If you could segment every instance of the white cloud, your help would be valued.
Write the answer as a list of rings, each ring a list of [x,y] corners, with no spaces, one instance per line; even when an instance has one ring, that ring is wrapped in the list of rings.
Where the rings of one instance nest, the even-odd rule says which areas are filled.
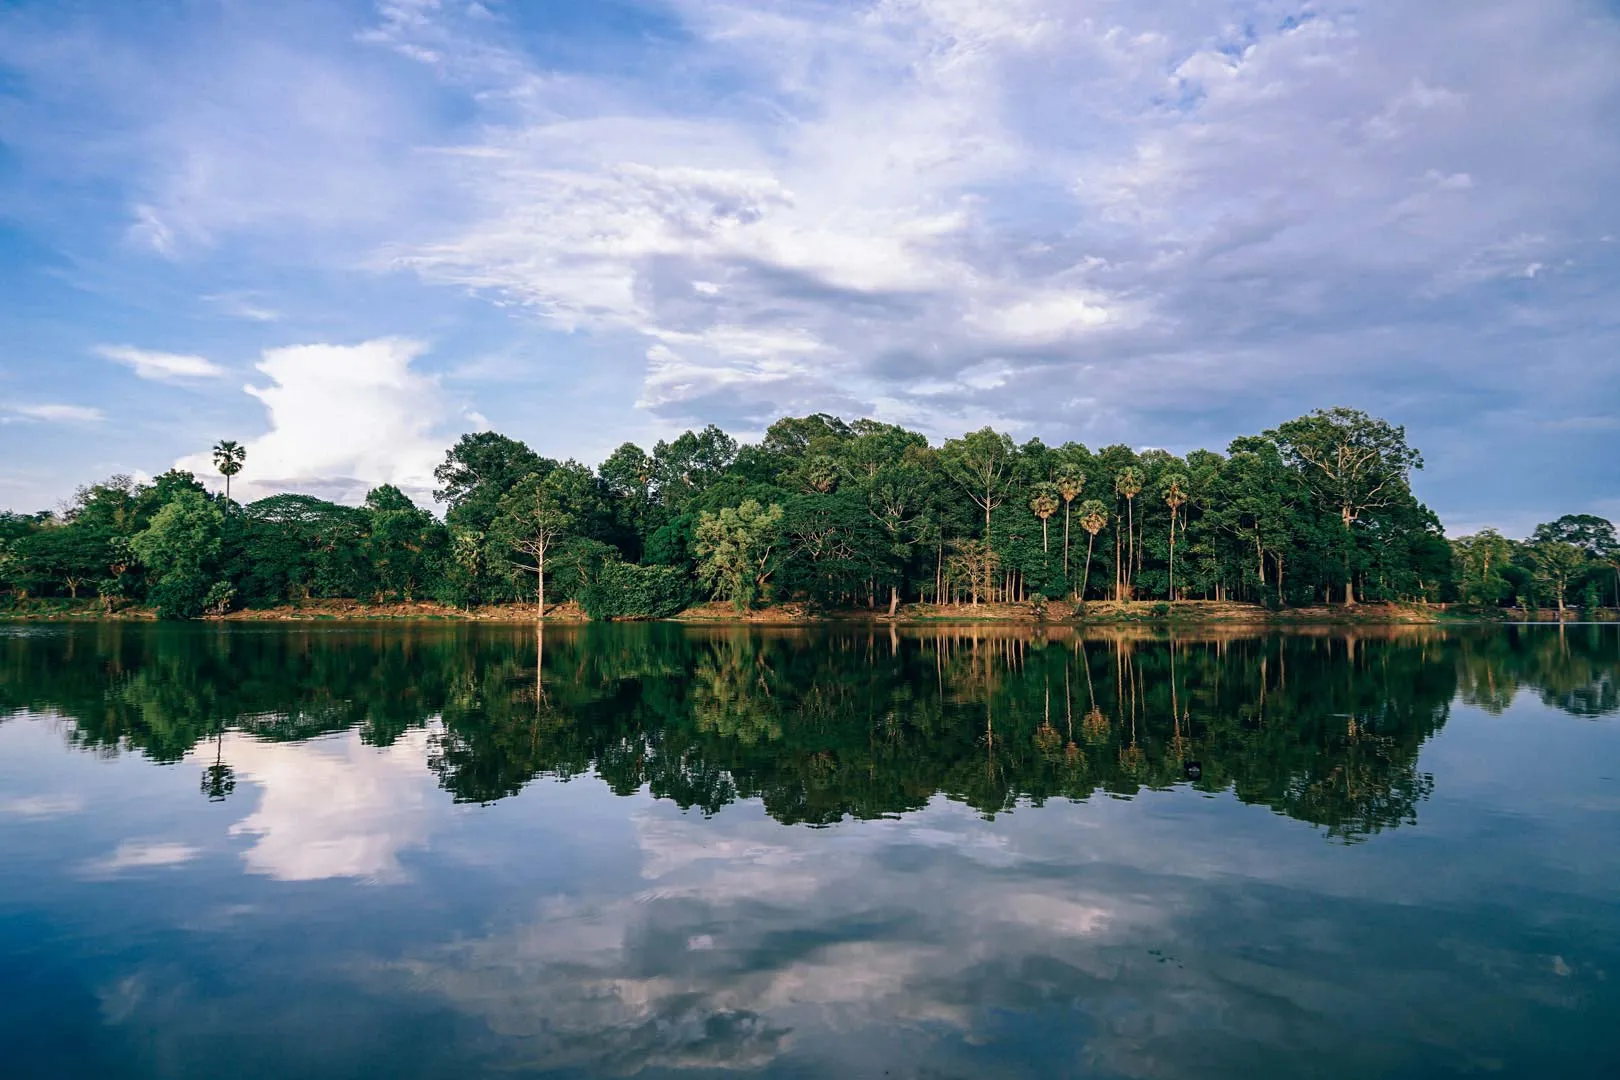
[[[528,305],[564,329],[632,330],[651,339],[640,403],[667,415],[742,420],[793,407],[913,405],[926,396],[929,427],[948,427],[988,401],[1024,419],[1061,415],[1061,403],[1092,395],[1120,414],[1175,373],[1200,382],[1207,402],[1251,394],[1255,381],[1314,397],[1337,362],[1321,341],[1358,354],[1357,378],[1413,369],[1410,355],[1358,345],[1378,309],[1419,321],[1449,317],[1408,303],[1491,286],[1564,247],[1615,154],[1612,137],[1549,143],[1549,114],[1596,136],[1594,105],[1620,86],[1596,39],[1620,44],[1613,26],[1578,21],[1572,4],[1459,6],[1455,18],[1329,3],[1302,20],[1176,3],[1138,6],[1039,0],[995,7],[950,0],[911,0],[843,8],[807,3],[675,5],[695,39],[687,62],[736,72],[752,96],[674,115],[650,87],[546,73],[439,5],[391,5],[374,41],[430,49],[435,72],[503,102],[502,118],[440,157],[468,212],[433,242],[394,246],[390,260],[427,278]],[[1467,61],[1506,21],[1539,46],[1506,56],[1512,79]],[[1019,356],[1019,383],[981,387],[963,374],[993,358]],[[1079,362],[1103,361],[1108,375],[1081,388]],[[1419,363],[1444,370],[1450,354],[1424,356]],[[1560,77],[1545,67],[1557,45]]]
[[[96,423],[104,420],[104,413],[99,408],[66,404],[36,404],[13,406],[9,407],[12,414],[23,418],[53,423]]]
[[[282,491],[298,491],[358,503],[370,487],[391,482],[420,500],[429,497],[434,483],[432,473],[451,437],[442,427],[459,415],[437,378],[414,369],[413,362],[427,350],[423,343],[390,337],[353,345],[312,344],[267,350],[256,367],[270,384],[243,388],[265,406],[271,428],[266,434],[243,440],[247,453],[245,469],[233,482],[233,493],[245,501]],[[177,465],[213,479],[211,455],[203,452],[182,459]]]
[[[83,868],[86,876],[101,878],[115,876],[130,870],[174,868],[191,861],[201,853],[199,849],[182,843],[163,841],[126,841],[119,846],[113,854],[88,864]]]
[[[224,369],[206,358],[198,355],[167,353],[140,349],[125,345],[97,347],[96,352],[105,358],[132,368],[139,378],[163,381],[217,377],[225,374]]]
[[[287,882],[343,877],[383,882],[401,881],[406,874],[398,859],[402,850],[424,843],[437,793],[432,773],[423,768],[430,732],[412,731],[387,748],[368,747],[354,737],[303,743],[271,743],[237,739],[228,746],[226,755],[240,777],[260,789],[260,801],[253,812],[230,827],[230,835],[253,839],[241,856],[249,872]]]
[[[84,799],[76,794],[64,793],[63,794],[0,798],[0,814],[7,814],[27,818],[51,818],[80,812],[84,806]]]
[[[203,296],[204,300],[214,304],[225,313],[231,316],[254,322],[264,323],[277,321],[282,318],[282,312],[263,304],[251,293],[238,292]]]
[[[0,37],[0,59],[43,89],[19,113],[6,132],[21,161],[117,185],[143,260],[175,275],[204,271],[198,253],[231,245],[228,282],[182,289],[244,319],[419,333],[470,290],[515,316],[506,347],[533,371],[513,393],[613,397],[609,410],[568,409],[544,435],[559,450],[710,420],[744,433],[785,411],[869,412],[943,435],[988,422],[1047,438],[1213,445],[1319,404],[1350,403],[1406,422],[1438,473],[1446,443],[1462,459],[1461,417],[1510,402],[1545,415],[1613,411],[1619,392],[1606,313],[1614,309],[1620,217],[1609,192],[1619,171],[1620,21],[1585,0],[1440,0],[1419,4],[1061,0],[669,1],[654,6],[675,32],[591,38],[591,48],[532,49],[519,24],[469,4],[388,0],[367,27],[340,14],[286,31],[248,18],[161,46],[96,38],[93,19],[45,23],[60,33]],[[1463,487],[1507,500],[1500,467],[1474,454]],[[1541,492],[1547,467],[1523,453],[1513,480]],[[1560,473],[1561,498],[1592,487],[1591,464]],[[299,267],[334,292],[311,302],[288,277]],[[594,339],[554,350],[534,323]],[[355,267],[415,277],[365,281]],[[987,363],[1017,376],[985,385]],[[653,418],[612,412],[637,401]]]

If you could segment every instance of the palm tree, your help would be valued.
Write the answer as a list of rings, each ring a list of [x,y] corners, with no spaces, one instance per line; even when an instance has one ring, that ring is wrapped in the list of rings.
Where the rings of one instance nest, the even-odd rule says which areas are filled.
[[[1048,535],[1048,520],[1058,510],[1059,502],[1058,490],[1053,484],[1036,484],[1035,493],[1030,502],[1030,509],[1042,521],[1043,535],[1043,553],[1049,552]]]
[[[1169,600],[1173,603],[1176,599],[1174,577],[1174,565],[1175,531],[1180,508],[1187,502],[1188,498],[1185,488],[1187,482],[1185,477],[1179,474],[1173,474],[1165,480],[1163,490],[1164,498],[1171,511],[1169,550]]]
[[[1082,529],[1088,533],[1088,549],[1081,589],[1078,594],[1078,599],[1084,601],[1094,545],[1095,537],[1108,523],[1108,509],[1101,501],[1093,499],[1084,501],[1079,508],[1080,514],[1080,522]]]
[[[1064,528],[1064,572],[1066,580],[1069,572],[1069,546],[1071,504],[1084,489],[1086,474],[1075,465],[1066,463],[1058,468],[1054,480],[1063,501],[1065,517]]]
[[[1135,467],[1127,466],[1117,474],[1115,484],[1116,493],[1127,499],[1129,516],[1127,534],[1128,540],[1123,583],[1128,594],[1131,584],[1130,569],[1134,563],[1135,553],[1134,512],[1134,497],[1141,492],[1143,485],[1141,473]]]
[[[246,455],[245,448],[233,440],[222,440],[213,449],[213,459],[217,469],[225,478],[226,486],[226,499],[230,500],[231,478],[242,470]]]

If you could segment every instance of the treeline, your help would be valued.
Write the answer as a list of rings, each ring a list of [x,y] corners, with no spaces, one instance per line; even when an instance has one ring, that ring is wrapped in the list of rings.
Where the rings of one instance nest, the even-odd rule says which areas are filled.
[[[335,597],[379,601],[433,600],[462,607],[532,599],[540,609],[571,599],[595,618],[666,616],[710,596],[745,607],[792,600],[820,609],[896,607],[900,602],[957,603],[1210,598],[1286,606],[1338,601],[1462,601],[1486,605],[1597,604],[1620,587],[1613,527],[1598,517],[1564,517],[1517,544],[1490,533],[1448,545],[1436,516],[1413,497],[1408,478],[1423,463],[1399,427],[1350,409],[1323,410],[1231,443],[1225,454],[1023,443],[988,428],[932,447],[923,435],[889,424],[819,415],[777,421],[758,444],[741,445],[714,426],[645,449],[626,443],[597,468],[543,457],[519,441],[491,432],[463,436],[436,472],[442,520],[392,486],[378,487],[359,508],[289,493],[246,504],[212,494],[190,473],[171,471],[144,485],[119,477],[81,490],[63,513],[0,514],[0,588],[13,599],[97,596],[109,608],[149,604],[169,618]],[[215,458],[226,481],[251,466],[236,443],[221,443]]]

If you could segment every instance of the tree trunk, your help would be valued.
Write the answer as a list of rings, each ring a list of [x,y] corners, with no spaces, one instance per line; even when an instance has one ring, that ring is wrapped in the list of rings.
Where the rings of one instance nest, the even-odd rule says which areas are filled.
[[[1116,577],[1115,600],[1119,602],[1123,601],[1125,593],[1124,587],[1123,566],[1121,561],[1122,549],[1121,537],[1117,526],[1117,516],[1114,530],[1116,547],[1114,565]]]
[[[1169,545],[1168,600],[1173,603],[1176,599],[1174,579],[1174,552],[1175,522],[1173,513],[1170,531]]]
[[[544,579],[545,567],[545,558],[543,548],[537,555],[537,621],[544,619],[546,610],[545,599]]]
[[[1069,500],[1065,500],[1064,542],[1063,557],[1064,575],[1067,582],[1070,566],[1069,561],[1070,539],[1070,515],[1071,505]]]
[[[899,600],[898,586],[891,585],[891,594],[889,602],[888,615],[892,619],[896,616]]]
[[[1043,536],[1043,554],[1049,553],[1048,536],[1048,519],[1042,516]]]
[[[1088,549],[1085,568],[1080,589],[1077,595],[1077,602],[1084,602],[1089,578],[1089,568],[1092,557],[1095,535],[1088,533]]]
[[[1128,498],[1128,543],[1126,573],[1125,580],[1128,594],[1133,583],[1134,578],[1136,554],[1136,536],[1134,528],[1134,498]]]
[[[1353,546],[1353,534],[1351,530],[1354,518],[1349,506],[1343,508],[1341,513],[1345,536],[1344,568],[1346,577],[1344,594],[1346,607],[1354,607],[1356,603],[1353,578],[1350,562],[1351,551]]]

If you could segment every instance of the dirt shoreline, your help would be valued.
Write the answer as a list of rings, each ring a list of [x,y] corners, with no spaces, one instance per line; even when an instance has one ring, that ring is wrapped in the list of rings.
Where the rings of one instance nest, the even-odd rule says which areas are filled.
[[[983,624],[1087,626],[1132,625],[1192,625],[1263,626],[1497,624],[1505,622],[1557,622],[1556,611],[1484,613],[1436,605],[1364,604],[1354,608],[1316,607],[1273,610],[1257,605],[1198,600],[1186,601],[1088,602],[1080,612],[1066,604],[1048,604],[1040,613],[1030,604],[995,604],[944,606],[904,604],[892,618],[884,608],[816,613],[793,603],[739,614],[725,603],[700,604],[666,621],[694,625],[828,625],[864,623],[904,626]],[[349,600],[319,600],[301,604],[203,617],[202,622],[425,621],[531,624],[536,620],[533,605],[492,605],[465,610],[430,602],[372,604]],[[20,608],[0,609],[0,621],[153,621],[156,614],[149,609],[131,608],[108,613],[95,601],[47,602]],[[546,624],[577,624],[589,621],[577,605],[568,602],[548,610]],[[1594,613],[1567,612],[1565,621],[1615,621],[1616,610],[1607,609]]]

